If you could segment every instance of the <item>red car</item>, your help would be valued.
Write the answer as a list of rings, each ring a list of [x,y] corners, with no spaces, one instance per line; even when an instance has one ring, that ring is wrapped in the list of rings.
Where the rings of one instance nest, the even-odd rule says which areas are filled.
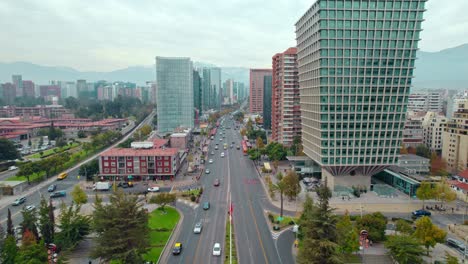
[[[219,186],[220,184],[220,183],[219,179],[215,179],[214,184],[214,186]]]

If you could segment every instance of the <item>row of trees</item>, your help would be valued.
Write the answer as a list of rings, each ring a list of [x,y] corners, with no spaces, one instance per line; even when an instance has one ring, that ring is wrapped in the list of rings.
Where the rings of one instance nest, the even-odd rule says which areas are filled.
[[[0,155],[0,161],[10,160],[14,160],[20,158],[20,154],[16,148],[15,144],[11,141],[5,138],[0,138],[0,150],[1,148]]]
[[[440,182],[434,183],[427,181],[422,181],[416,192],[417,198],[423,201],[423,209],[425,206],[425,201],[427,200],[436,199],[440,201],[443,207],[444,203],[451,202],[455,200],[457,196],[455,191],[451,188],[446,179],[442,179]]]
[[[267,155],[269,159],[273,161],[277,161],[284,160],[288,153],[288,149],[281,144],[277,142],[272,142],[265,146],[262,139],[259,137],[257,140],[256,144],[256,148],[249,149],[247,153],[248,153],[250,159],[255,160],[256,160],[260,159],[261,155]]]
[[[38,161],[25,163],[20,166],[20,170],[18,171],[17,175],[26,177],[28,184],[30,184],[30,179],[33,174],[38,174],[45,173],[47,179],[52,175],[57,173],[61,169],[63,168],[64,164],[70,160],[70,155],[66,152],[59,155],[55,155]]]
[[[358,251],[360,246],[359,239],[359,230],[368,230],[368,239],[376,242],[385,241],[385,245],[394,259],[402,264],[418,263],[422,263],[422,257],[424,253],[429,254],[429,249],[439,243],[443,242],[446,236],[446,232],[432,223],[429,217],[422,217],[415,222],[414,228],[405,220],[397,220],[397,234],[386,237],[385,234],[387,219],[379,212],[358,217],[353,221],[347,213],[342,217],[335,215],[329,205],[329,199],[331,196],[331,191],[326,186],[322,186],[317,189],[318,203],[315,205],[311,198],[307,197],[304,205],[304,209],[299,221],[300,229],[300,237],[302,240],[297,259],[298,263],[317,264],[327,263],[332,264],[345,263],[347,256]],[[448,256],[447,259],[453,261],[453,257]]]

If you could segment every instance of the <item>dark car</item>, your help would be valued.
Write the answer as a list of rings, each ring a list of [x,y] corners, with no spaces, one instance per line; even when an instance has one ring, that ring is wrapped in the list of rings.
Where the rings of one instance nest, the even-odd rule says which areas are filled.
[[[56,184],[53,184],[49,186],[47,190],[49,191],[47,192],[54,192],[56,190],[57,186]]]
[[[214,184],[214,186],[219,186],[220,185],[220,181],[217,177],[217,179],[215,179]]]
[[[174,245],[172,252],[173,255],[179,255],[181,253],[182,249],[182,243],[178,242]]]
[[[118,187],[126,188],[130,188],[133,187],[133,183],[131,182],[120,182],[118,185]]]
[[[413,212],[412,213],[413,217],[431,216],[431,212],[425,210],[419,209],[421,210],[417,210]]]
[[[17,206],[22,204],[26,201],[26,197],[22,197],[17,199],[12,203],[13,206]]]
[[[210,207],[210,203],[208,202],[204,202],[203,204],[203,208],[204,210],[208,210]]]
[[[66,192],[64,191],[58,191],[56,192],[55,192],[51,194],[50,195],[51,198],[65,197],[66,196]]]

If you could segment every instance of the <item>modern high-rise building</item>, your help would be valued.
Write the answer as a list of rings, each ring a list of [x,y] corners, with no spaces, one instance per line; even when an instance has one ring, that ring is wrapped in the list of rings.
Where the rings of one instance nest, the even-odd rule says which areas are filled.
[[[237,99],[238,101],[243,100],[245,99],[246,95],[245,87],[244,83],[240,82],[235,82],[235,86],[237,87]]]
[[[300,99],[297,60],[297,48],[290,48],[285,51],[286,52],[275,54],[272,59],[273,78],[272,97],[272,113],[271,117],[272,123],[272,140],[283,144],[287,146],[291,146],[295,137],[301,135]]]
[[[266,75],[265,77],[264,75],[264,79],[263,106],[263,128],[269,130],[271,129],[271,124],[272,104],[272,76],[270,75]]]
[[[222,88],[221,81],[221,68],[215,67],[214,68],[210,68],[210,84],[212,92],[211,94],[212,108],[220,111],[222,99],[221,86]]]
[[[22,75],[12,75],[12,82],[16,87],[16,97],[20,97],[24,96],[23,90],[23,86]]]
[[[450,172],[455,173],[462,171],[468,168],[468,99],[465,99],[458,102],[458,110],[453,114],[453,118],[447,122],[446,128],[442,135],[443,139],[442,156],[447,162],[447,167]]]
[[[235,97],[234,90],[235,82],[231,79],[229,79],[225,81],[223,85],[224,89],[224,104],[230,105],[235,103]],[[237,85],[236,86],[237,88]]]
[[[172,57],[161,57],[157,56],[156,61],[157,100],[158,128],[158,133],[168,133],[173,132],[177,127],[194,128],[194,123],[193,67],[190,58]]]
[[[251,113],[256,113],[261,114],[263,111],[263,104],[264,82],[264,76],[272,76],[272,69],[250,69],[250,105],[249,105]]]
[[[199,114],[203,113],[202,112],[202,80],[200,75],[198,71],[197,70],[193,70],[193,91],[194,105],[195,109],[197,109]]]
[[[302,140],[305,154],[322,166],[322,176],[332,190],[338,186],[348,187],[360,185],[369,188],[371,176],[388,167],[397,164],[402,138],[402,132],[418,46],[426,0],[371,0],[367,1],[351,0],[317,0],[296,23],[296,34],[298,53],[298,63],[301,100]]]
[[[40,97],[41,97],[47,100],[51,100],[52,97],[57,97],[59,100],[61,97],[61,90],[60,86],[56,85],[40,85],[39,90],[40,88]]]
[[[2,87],[2,100],[8,105],[13,105],[16,97],[16,86],[12,83],[5,83],[1,85]]]
[[[29,80],[24,80],[26,81],[22,81],[23,91],[23,95],[27,97],[35,97],[35,86],[34,82],[33,82]]]
[[[77,94],[78,98],[86,98],[86,97],[88,93],[88,86],[86,80],[80,79],[81,80],[77,80],[76,85]]]
[[[423,135],[424,143],[431,151],[435,151],[439,153],[442,151],[443,142],[442,138],[442,134],[445,130],[448,119],[443,115],[433,112],[427,112],[424,117],[422,122],[423,130]]]

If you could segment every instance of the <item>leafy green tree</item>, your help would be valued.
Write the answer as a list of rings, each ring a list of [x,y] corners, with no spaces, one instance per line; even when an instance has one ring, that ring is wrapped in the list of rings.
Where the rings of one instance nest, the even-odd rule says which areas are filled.
[[[283,211],[284,195],[286,191],[288,188],[287,184],[285,183],[283,175],[280,173],[278,174],[277,175],[277,182],[275,183],[270,182],[270,189],[271,193],[275,194],[279,194],[280,200],[280,216],[283,217]]]
[[[257,137],[256,140],[256,147],[259,149],[261,149],[265,147],[265,146],[261,137]]]
[[[64,204],[62,204],[58,227],[60,231],[55,234],[55,240],[58,245],[62,248],[71,249],[75,247],[85,236],[89,234],[90,230],[91,222],[91,218],[87,216],[80,214],[80,206],[73,203],[68,207]]]
[[[287,153],[287,152],[283,145],[277,142],[270,142],[266,147],[266,151],[269,159],[275,161],[283,160],[286,157]]]
[[[445,203],[451,202],[455,200],[457,196],[455,191],[451,188],[446,179],[445,179],[437,183],[435,192],[436,194],[436,196],[441,202],[442,207]]]
[[[96,245],[91,254],[95,258],[100,257],[103,261],[118,260],[128,264],[133,264],[142,263],[141,255],[147,251],[150,245],[149,238],[148,215],[146,211],[137,201],[137,197],[127,195],[120,190],[118,190],[111,195],[110,200],[110,204],[104,206],[100,198],[96,199],[94,206],[93,219],[93,229],[96,234],[95,241]]]
[[[87,136],[86,137],[86,132],[82,130],[79,130],[77,134],[78,138],[86,138]]]
[[[88,200],[88,198],[86,192],[81,188],[79,184],[75,185],[71,193],[71,195],[75,204],[79,205],[86,204]]]
[[[434,199],[436,196],[436,189],[432,187],[431,183],[427,181],[422,181],[416,192],[416,194],[417,198],[423,201],[423,209],[425,206],[425,200],[427,200]]]
[[[17,175],[26,177],[28,184],[30,183],[30,177],[35,173],[39,173],[42,169],[39,164],[41,163],[39,162],[28,162],[30,163],[26,163],[20,166],[20,170],[18,171]]]
[[[387,221],[386,217],[381,213],[377,212],[375,213],[365,215],[361,218],[357,218],[357,226],[359,230],[367,230],[369,239],[375,242],[385,241],[385,232]]]
[[[413,232],[414,231],[411,225],[407,221],[403,219],[398,219],[396,223],[396,231],[397,231],[403,234],[411,235]]]
[[[21,156],[20,155],[14,144],[9,140],[5,138],[0,138],[0,150],[1,148],[0,155],[0,161],[7,160],[14,160],[19,158]]]
[[[417,239],[407,235],[393,235],[388,237],[387,241],[384,243],[386,248],[389,250],[389,254],[400,264],[406,264],[423,263],[422,256],[424,254],[424,250],[421,244]]]
[[[429,159],[431,156],[431,152],[429,148],[426,145],[422,144],[421,144],[416,147],[416,155],[427,158]]]
[[[25,230],[29,230],[34,236],[36,241],[39,239],[39,235],[37,227],[37,224],[38,220],[36,214],[36,209],[30,210],[26,210],[24,209],[21,211],[23,220],[21,224],[21,225],[23,232],[23,236],[25,231]]]
[[[97,159],[94,159],[88,163],[81,165],[79,169],[79,175],[84,176],[85,176],[87,180],[93,180],[93,176],[99,173],[99,164]]]
[[[342,254],[349,255],[359,250],[359,240],[358,231],[351,221],[351,220],[349,215],[347,211],[344,216],[338,221],[336,225],[338,236],[338,245],[339,245],[338,249]]]
[[[3,248],[0,255],[0,263],[7,264],[15,264],[15,259],[18,253],[18,248],[16,244],[16,240],[14,236],[15,235],[7,235],[6,239],[5,240]]]
[[[298,264],[334,264],[343,263],[338,250],[338,246],[337,242],[338,238],[338,233],[336,228],[337,220],[337,216],[333,214],[333,209],[330,208],[329,204],[329,200],[331,196],[331,190],[326,186],[322,186],[317,189],[317,192],[319,202],[317,206],[313,205],[312,201],[308,196],[304,205],[304,209],[300,220],[303,240],[302,245],[299,249],[297,260]]]
[[[255,149],[252,148],[247,151],[247,155],[248,154],[250,159],[253,160],[258,160],[260,158],[261,152],[259,150]]]
[[[438,243],[444,242],[447,232],[434,225],[429,217],[424,216],[419,219],[415,222],[416,229],[413,236],[420,240],[421,243],[425,246],[427,251],[427,255],[429,255],[429,248],[434,246]]]
[[[301,189],[299,182],[299,178],[297,174],[294,170],[290,170],[282,180],[284,183],[286,187],[284,194],[290,199],[295,199],[298,195],[300,193]]]
[[[22,244],[18,253],[15,259],[15,263],[36,264],[41,264],[46,263],[48,259],[47,252],[44,247],[44,241],[37,242],[36,238],[33,233],[26,229],[23,237]]]
[[[49,205],[45,199],[46,198],[42,197],[40,202],[39,213],[39,228],[41,236],[45,243],[52,243],[54,240],[54,219],[51,219],[49,213],[50,215],[50,209]]]
[[[175,194],[167,193],[164,192],[157,195],[151,197],[149,202],[157,204],[161,206],[161,210],[165,211],[165,206],[170,203],[172,203],[176,201],[176,196]]]
[[[12,221],[10,208],[8,208],[7,219],[7,235],[14,236],[15,234],[14,235],[13,223]]]

